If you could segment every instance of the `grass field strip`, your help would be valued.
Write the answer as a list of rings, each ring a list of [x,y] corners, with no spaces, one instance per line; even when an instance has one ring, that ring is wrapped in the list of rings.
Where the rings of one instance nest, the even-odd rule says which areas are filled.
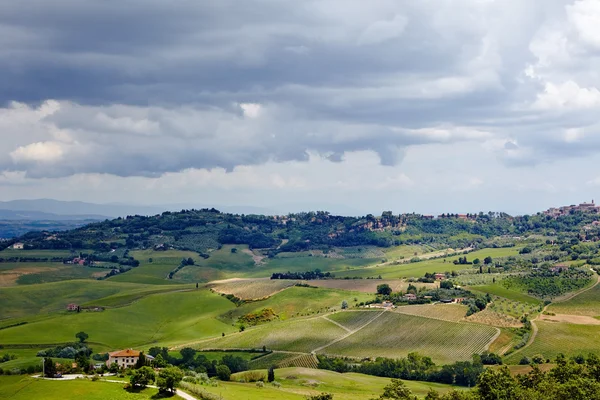
[[[366,323],[360,327],[352,331],[348,332],[348,334],[344,335],[341,337],[325,345],[315,349],[311,351],[311,354],[314,354],[338,342],[343,340],[357,332],[361,330],[370,324],[377,319],[387,311],[383,311],[377,315]],[[333,322],[328,318],[326,318],[328,321]],[[340,325],[338,324],[336,323],[336,325]]]
[[[543,310],[535,318],[530,321],[531,323],[532,331],[529,339],[525,346],[513,352],[511,355],[512,356],[521,352],[529,347],[533,344],[538,334],[539,330],[535,322],[546,310],[552,303],[551,304],[544,306]],[[565,298],[561,299],[558,303],[565,302],[574,298],[596,287],[600,282],[600,274],[596,278],[596,282],[590,286],[582,289]]]

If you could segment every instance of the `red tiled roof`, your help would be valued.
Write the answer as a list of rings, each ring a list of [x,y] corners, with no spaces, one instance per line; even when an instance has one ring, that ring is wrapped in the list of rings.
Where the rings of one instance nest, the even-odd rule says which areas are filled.
[[[122,350],[109,353],[110,357],[139,357],[140,353],[140,351],[129,349],[125,349],[127,350]]]

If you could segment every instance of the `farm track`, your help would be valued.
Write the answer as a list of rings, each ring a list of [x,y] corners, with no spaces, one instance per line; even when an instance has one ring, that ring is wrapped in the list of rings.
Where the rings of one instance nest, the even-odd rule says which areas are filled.
[[[535,340],[538,334],[539,329],[535,322],[546,310],[550,305],[554,303],[552,303],[545,306],[539,314],[535,318],[531,320],[532,332],[530,337],[526,345],[512,353],[513,355],[521,352],[525,349],[529,347]],[[596,275],[596,282],[590,286],[586,288],[581,289],[573,293],[562,298],[558,301],[556,303],[560,303],[565,302],[574,298],[579,295],[588,291],[596,287],[600,282],[600,275]]]
[[[363,329],[377,319],[387,311],[383,311],[363,325],[356,329],[347,333],[347,334],[340,337],[325,345],[315,349],[311,351],[311,354],[315,354],[315,353],[324,349],[334,344],[343,340],[359,331]],[[328,320],[332,322],[334,322],[327,318],[326,319]]]
[[[348,332],[352,332],[352,330],[335,321],[332,320],[326,316],[321,317],[323,318],[332,323],[333,323],[343,329]]]

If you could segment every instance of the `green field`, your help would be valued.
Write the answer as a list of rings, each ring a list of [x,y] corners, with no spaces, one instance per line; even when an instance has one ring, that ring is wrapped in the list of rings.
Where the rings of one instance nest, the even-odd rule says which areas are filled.
[[[577,315],[595,317],[600,317],[600,284],[597,284],[595,287],[582,293],[567,301],[552,304],[548,307],[548,311],[555,313]]]
[[[243,332],[231,334],[224,337],[198,343],[195,347],[202,349],[229,349],[233,348],[248,349],[257,349],[265,346],[269,349],[307,353],[334,340],[347,332],[333,323],[319,317],[314,317],[307,319],[294,319],[282,322],[275,322],[248,329]]]
[[[527,304],[538,305],[542,303],[542,301],[536,298],[515,290],[505,288],[500,282],[495,284],[487,285],[473,286],[472,289],[511,300]]]
[[[455,271],[476,266],[462,265],[456,265],[452,262],[463,256],[462,254],[450,257],[440,258],[412,263],[393,265],[388,265],[369,268],[351,269],[333,269],[337,277],[353,276],[364,277],[376,277],[380,275],[385,279],[391,279],[413,277],[421,277],[427,272],[431,273],[436,272],[441,273],[455,270]],[[490,248],[476,251],[466,254],[469,261],[478,258],[481,260],[488,256],[494,258],[505,257],[518,254],[519,248]]]
[[[11,344],[59,343],[73,341],[75,332],[84,331],[89,334],[92,346],[112,349],[129,347],[142,348],[158,345],[169,345],[188,342],[208,337],[219,335],[223,332],[232,332],[236,328],[216,320],[217,316],[235,307],[232,303],[225,298],[205,290],[157,294],[145,297],[128,306],[106,310],[102,312],[89,312],[60,314],[38,321],[33,321],[25,325],[0,330],[0,343]]]
[[[333,314],[328,316],[329,319],[338,323],[351,331],[356,330],[362,327],[378,316],[380,316],[383,311],[380,310],[374,311],[345,311]]]
[[[511,364],[518,364],[520,359],[524,356],[532,357],[537,354],[541,354],[545,357],[553,360],[560,352],[568,356],[572,356],[581,354],[586,356],[590,353],[598,354],[600,351],[600,325],[593,326],[541,321],[534,322],[538,327],[538,333],[533,343],[522,350],[511,355],[506,359],[506,363]]]
[[[155,286],[107,281],[83,280],[69,281],[4,288],[0,290],[0,326],[6,325],[4,319],[11,318],[24,318],[30,316],[37,316],[59,311],[65,311],[68,304],[73,303],[84,305],[88,303],[102,303],[97,300],[111,296],[118,296],[135,297],[147,291],[161,289]],[[119,305],[129,302],[121,297],[122,302],[114,301],[112,305]],[[173,290],[172,287],[166,287],[165,290]]]
[[[461,360],[469,360],[473,354],[482,352],[498,331],[494,328],[476,324],[457,323],[390,312],[384,312],[381,316],[375,319],[367,326],[346,338],[323,349],[318,353],[344,356],[361,357],[373,357],[377,356],[395,358],[405,357],[409,352],[415,352],[432,358],[435,362],[446,363]],[[356,318],[362,319],[359,313],[352,312],[347,314],[357,314]]]
[[[223,400],[236,400],[240,399],[255,400],[269,399],[276,400],[305,400],[306,396],[325,392],[333,394],[335,400],[360,400],[374,398],[382,393],[384,386],[390,383],[390,379],[351,373],[342,374],[331,371],[300,368],[284,368],[275,370],[275,378],[281,384],[281,388],[274,388],[266,384],[264,388],[257,388],[254,383],[240,383],[230,382],[222,383],[217,387],[202,386],[206,391],[223,396]],[[407,387],[420,397],[424,397],[431,388],[443,393],[447,392],[453,388],[447,385],[426,382],[410,381],[404,381]],[[236,375],[231,378],[235,379]]]
[[[291,287],[276,294],[265,300],[258,302],[253,302],[245,304],[232,310],[223,316],[223,320],[230,323],[242,315],[259,311],[265,308],[272,308],[282,321],[295,316],[305,316],[319,312],[323,313],[332,308],[340,310],[342,301],[346,300],[351,307],[355,303],[354,298],[359,302],[373,299],[373,295],[359,292],[354,292],[339,290],[317,288],[295,287]]]
[[[5,249],[0,252],[0,258],[20,257],[37,258],[48,258],[59,257],[63,258],[73,256],[79,253],[73,253],[68,250],[45,250],[41,249],[29,250],[25,250]],[[85,250],[82,252],[86,252]]]
[[[263,299],[272,295],[286,288],[293,286],[300,282],[293,280],[283,280],[277,279],[273,280],[266,278],[259,278],[255,279],[245,279],[222,281],[216,283],[212,283],[208,285],[215,292],[227,294],[232,294],[241,299],[246,300],[252,300]]]
[[[107,382],[92,382],[88,380],[54,381],[38,379],[25,376],[0,376],[0,399],[23,400],[39,399],[50,400],[104,400],[108,399],[113,400],[140,400],[156,398],[158,391],[157,389],[148,388],[138,393],[129,392],[124,389],[122,384]]]
[[[328,258],[317,256],[306,256],[286,257],[282,257],[278,256],[267,261],[265,265],[255,269],[255,270],[241,274],[236,275],[240,277],[269,277],[275,272],[299,272],[319,269],[324,272],[331,271],[344,271],[348,270],[361,269],[366,266],[381,262],[380,258],[370,259],[372,258],[351,258],[347,259],[341,258]]]
[[[178,283],[173,280],[168,280],[167,275],[180,264],[181,259],[191,257],[196,263],[201,259],[196,252],[190,252],[174,250],[164,251],[140,250],[130,252],[131,256],[140,261],[140,265],[122,274],[109,278],[110,281],[117,282],[125,282],[161,285]],[[152,262],[148,261],[152,258]]]

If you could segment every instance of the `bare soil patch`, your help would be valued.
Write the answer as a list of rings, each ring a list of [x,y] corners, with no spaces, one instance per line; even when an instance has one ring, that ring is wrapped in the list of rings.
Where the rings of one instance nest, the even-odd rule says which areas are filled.
[[[544,321],[566,323],[582,325],[600,325],[600,320],[593,317],[588,316],[570,315],[566,314],[546,315],[541,314],[539,318]]]
[[[243,249],[242,252],[251,256],[252,257],[255,264],[256,265],[262,265],[265,263],[263,262],[266,257],[262,255],[255,254],[252,250],[248,249]]]
[[[312,286],[324,288],[345,290],[352,291],[357,291],[365,293],[377,293],[377,285],[387,284],[391,287],[393,292],[406,291],[410,283],[403,280],[394,280],[348,279],[328,279],[326,280],[313,280],[303,282]],[[439,287],[437,283],[411,283],[418,288],[424,287],[431,289]]]
[[[40,267],[22,267],[24,268],[13,269],[6,271],[0,273],[0,287],[4,287],[15,286],[17,281],[20,276],[30,274],[39,273],[48,270],[48,268]]]

